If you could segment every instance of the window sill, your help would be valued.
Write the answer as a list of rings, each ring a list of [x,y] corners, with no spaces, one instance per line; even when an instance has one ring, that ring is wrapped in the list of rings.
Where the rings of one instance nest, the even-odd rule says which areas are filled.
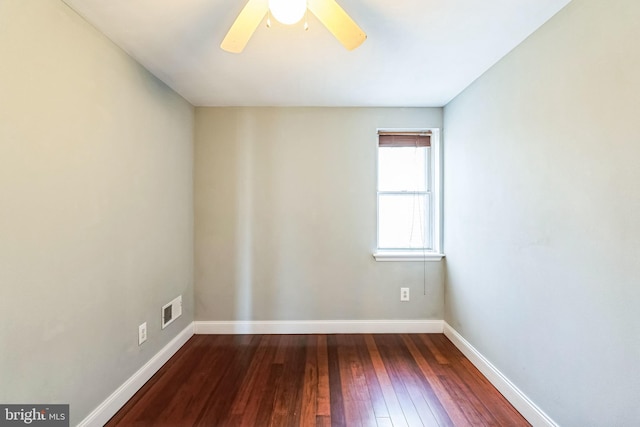
[[[432,252],[408,251],[379,251],[372,253],[375,260],[379,262],[401,262],[424,261],[441,261],[445,256],[444,254]]]

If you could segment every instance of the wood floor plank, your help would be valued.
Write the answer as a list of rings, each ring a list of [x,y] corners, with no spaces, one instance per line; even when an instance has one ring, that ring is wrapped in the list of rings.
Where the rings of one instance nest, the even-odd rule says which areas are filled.
[[[270,363],[269,354],[269,350],[275,348],[269,345],[269,340],[266,336],[260,338],[260,343],[256,351],[256,353],[246,374],[243,382],[239,390],[238,395],[234,401],[231,410],[232,414],[236,415],[244,413],[251,395],[259,384],[256,384],[265,376],[260,375],[261,371]]]
[[[280,385],[284,368],[283,364],[277,364],[275,363],[270,366],[268,373],[268,380],[266,386],[262,391],[262,396],[256,396],[260,401],[260,402],[255,421],[255,426],[266,426],[270,425],[274,408],[276,393]]]
[[[457,405],[461,408],[463,404],[473,406],[485,424],[490,425],[503,425],[508,427],[517,426],[525,426],[530,425],[506,400],[495,388],[450,341],[446,336],[438,334],[428,336],[429,340],[445,355],[450,363],[450,367],[436,364],[432,366],[434,372],[438,373],[438,377],[445,378],[450,382],[454,379],[460,389],[459,398],[463,401]],[[500,402],[495,408],[491,407],[494,401]],[[468,393],[470,397],[463,397]],[[454,387],[450,383],[448,387]]]
[[[321,335],[198,335],[191,338],[106,425],[110,427],[121,426],[155,427],[160,426],[246,427],[343,426],[407,427],[490,426],[517,427],[530,425],[443,334]]]
[[[360,345],[357,346],[358,355],[361,362],[365,381],[372,407],[376,418],[389,419],[390,422],[389,414],[371,359],[366,344],[365,335],[359,335],[357,339]]]
[[[155,418],[154,423],[161,424],[168,424],[177,420],[188,423],[194,423],[206,404],[208,392],[222,377],[223,369],[212,372],[212,367],[218,366],[223,368],[233,362],[226,351],[208,351],[212,348],[204,346],[200,349],[205,351],[200,353],[200,359],[191,361],[188,365],[189,369],[181,370],[182,376],[178,378],[172,400]],[[141,415],[140,420],[148,419],[149,416]],[[223,341],[215,341],[223,345]],[[229,337],[220,337],[221,340]],[[232,349],[233,345],[227,348]],[[172,386],[167,384],[167,388]],[[188,404],[184,405],[186,400]]]
[[[472,427],[467,419],[452,398],[418,348],[413,340],[407,335],[403,335],[402,339],[423,374],[425,379],[430,385],[439,402],[447,413],[450,419],[456,427]],[[441,360],[445,360],[444,356],[438,352]],[[447,359],[446,364],[449,363]]]
[[[406,419],[409,426],[419,426],[432,427],[437,426],[437,422],[428,408],[422,414],[420,411],[425,409],[424,400],[416,406],[414,399],[416,391],[412,389],[412,382],[409,373],[404,364],[408,357],[402,353],[395,335],[381,335],[375,338],[393,385],[394,390]]]
[[[450,418],[442,406],[440,401],[435,394],[430,384],[425,378],[417,362],[412,353],[406,344],[412,342],[407,334],[393,337],[396,350],[396,356],[399,360],[398,369],[405,384],[407,390],[422,421],[425,426],[439,426],[444,427],[453,425]]]
[[[328,416],[317,416],[316,419],[316,427],[331,427],[331,418]]]
[[[342,392],[342,387],[341,383],[340,372],[337,340],[335,335],[329,335],[327,338],[327,347],[329,374],[330,401],[331,413],[331,424],[335,427],[346,426],[344,402]]]
[[[307,338],[307,347],[304,378],[302,397],[301,415],[299,424],[301,427],[308,426],[312,426],[316,423],[318,394],[319,383],[318,380],[318,364],[317,360],[318,352],[318,340],[316,336],[312,335]]]
[[[291,339],[291,335],[281,335],[277,336],[278,342],[277,349],[274,361],[274,363],[280,364],[284,364],[286,355],[287,346]]]
[[[383,396],[392,422],[395,427],[408,427],[408,425],[401,407],[393,387],[392,381],[386,369],[376,343],[373,335],[366,335],[365,338],[366,343],[378,381],[382,390]]]
[[[496,413],[486,406],[483,402],[483,395],[490,390],[480,387],[475,388],[473,385],[473,377],[464,372],[457,360],[451,363],[455,366],[456,370],[447,372],[440,378],[445,380],[451,392],[458,396],[458,403],[463,411],[468,414],[475,413],[477,417],[473,424],[481,423],[492,426],[501,424],[496,417]]]
[[[369,393],[364,373],[363,364],[357,351],[358,343],[363,344],[356,335],[343,335],[338,337],[342,386],[345,403],[345,409],[347,425],[377,426],[376,418]]]
[[[362,427],[363,423],[360,413],[358,403],[358,395],[359,391],[353,381],[351,370],[351,365],[353,362],[351,355],[352,351],[352,346],[349,335],[338,335],[335,337],[337,346],[338,362],[340,373],[341,389],[346,425],[350,427]]]
[[[514,426],[527,425],[526,420],[508,402],[504,397],[480,372],[467,358],[461,358],[457,363],[462,367],[459,371],[459,375],[463,378],[468,388],[469,392],[476,394],[481,402],[500,424],[509,427]]]
[[[202,411],[196,420],[195,425],[210,426],[222,425],[231,412],[232,403],[236,396],[241,385],[243,376],[247,372],[259,343],[259,336],[246,336],[237,338],[232,342],[233,346],[225,349],[229,357],[230,361],[225,365],[227,366],[209,395]],[[170,420],[175,423],[179,423],[181,420]]]
[[[234,403],[238,402],[237,406],[235,406],[236,414],[240,416],[239,424],[242,426],[250,426],[255,425],[263,398],[266,396],[271,388],[269,382],[270,376],[264,373],[270,371],[275,356],[277,345],[277,337],[271,336],[263,336],[261,344],[265,350],[263,357],[255,371],[253,380],[249,380],[246,390],[246,394],[239,394]],[[239,411],[242,407],[242,412]]]
[[[497,425],[496,420],[485,420],[480,412],[477,410],[478,406],[469,400],[469,396],[464,391],[459,380],[454,379],[450,376],[442,376],[440,380],[454,400],[456,401],[464,415],[472,426],[482,426],[489,425],[493,426]]]
[[[329,370],[328,360],[327,339],[327,335],[319,335],[317,338],[318,344],[317,351],[318,373],[317,413],[318,416],[329,417],[331,416],[330,402],[330,393]]]
[[[429,351],[434,357],[438,364],[448,364],[450,363],[448,358],[444,356],[444,355],[436,345],[432,339],[431,334],[421,334],[419,336],[422,342],[425,344]]]
[[[301,401],[300,397],[304,378],[304,372],[306,357],[305,344],[306,346],[306,337],[298,335],[289,335],[285,341],[284,349],[283,368],[283,376],[276,393],[273,413],[270,425],[274,427],[289,426],[294,426],[299,424]]]

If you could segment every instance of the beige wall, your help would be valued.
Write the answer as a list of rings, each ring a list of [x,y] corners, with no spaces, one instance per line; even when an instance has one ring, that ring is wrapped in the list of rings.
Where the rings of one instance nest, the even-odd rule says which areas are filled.
[[[0,313],[0,403],[71,403],[71,425],[79,422],[193,319],[193,221],[192,172],[193,108],[126,55],[58,0],[1,0],[0,5]],[[184,316],[161,332],[160,307],[180,293],[184,298]],[[141,348],[137,344],[137,325],[147,320],[149,339]]]
[[[441,127],[442,109],[334,108],[197,108],[196,113],[195,165],[196,315],[197,320],[301,320],[442,319],[443,295],[440,263],[376,263],[371,255],[376,243],[376,128]],[[411,287],[411,303],[399,303],[399,286]]]
[[[640,3],[636,0],[575,0],[445,108],[445,249],[447,254],[446,319],[528,396],[562,426],[637,426],[640,419],[640,281],[640,140],[638,129],[640,110]]]

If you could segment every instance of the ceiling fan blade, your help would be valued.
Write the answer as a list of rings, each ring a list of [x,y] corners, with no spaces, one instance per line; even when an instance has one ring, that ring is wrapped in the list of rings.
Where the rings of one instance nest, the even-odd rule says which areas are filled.
[[[226,51],[234,53],[239,53],[243,50],[256,29],[262,21],[268,10],[268,0],[249,0],[238,16],[223,40],[220,47]]]
[[[352,50],[358,47],[366,40],[367,36],[363,31],[350,17],[341,6],[338,5],[335,0],[308,0],[308,8],[323,24],[344,46],[347,50]]]

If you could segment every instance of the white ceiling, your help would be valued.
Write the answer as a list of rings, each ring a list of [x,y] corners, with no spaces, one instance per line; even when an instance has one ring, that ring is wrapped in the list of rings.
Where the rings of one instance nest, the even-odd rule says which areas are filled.
[[[367,34],[369,38],[355,51],[348,51],[309,13],[309,31],[305,32],[300,24],[290,28],[273,21],[271,28],[260,25],[242,54],[233,54],[220,50],[219,45],[247,0],[63,0],[154,74],[196,106],[443,106],[569,2],[563,0],[337,0]]]

